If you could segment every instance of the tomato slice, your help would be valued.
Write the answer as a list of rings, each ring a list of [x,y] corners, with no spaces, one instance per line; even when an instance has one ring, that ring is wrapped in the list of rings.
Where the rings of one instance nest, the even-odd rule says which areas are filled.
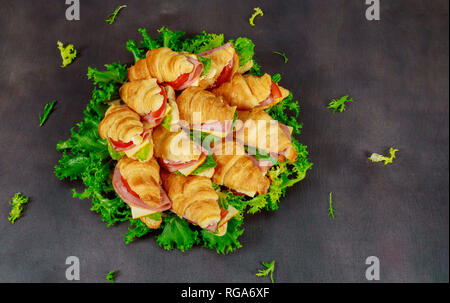
[[[279,98],[282,97],[281,91],[280,90],[278,86],[275,82],[272,81],[271,89],[271,93],[274,100]]]
[[[123,177],[124,176],[121,176],[121,180],[123,184],[126,188],[128,192],[137,198],[141,199],[140,198],[139,195],[131,189],[128,183]]]
[[[162,115],[166,107],[167,99],[167,97],[164,88],[161,88],[161,90],[160,94],[164,97],[163,102],[159,109],[155,111],[150,113],[150,117],[151,116],[155,118],[158,117]]]
[[[174,81],[170,82],[166,82],[167,84],[171,86],[175,89],[177,89],[179,87],[189,79],[190,73],[185,73],[181,75]]]
[[[231,76],[232,76],[233,68],[231,63],[228,63],[223,69],[221,73],[217,79],[214,85],[215,86],[220,86],[221,84],[226,82],[230,80]]]
[[[221,220],[225,218],[227,215],[229,211],[226,209],[221,208],[220,211],[221,209],[220,216]]]
[[[231,188],[231,192],[232,192],[236,195],[242,196],[246,196],[246,194],[240,193],[232,189]]]
[[[134,144],[133,141],[128,142],[124,142],[119,140],[116,141],[111,138],[109,138],[110,141],[113,146],[121,149],[125,149],[130,147]]]

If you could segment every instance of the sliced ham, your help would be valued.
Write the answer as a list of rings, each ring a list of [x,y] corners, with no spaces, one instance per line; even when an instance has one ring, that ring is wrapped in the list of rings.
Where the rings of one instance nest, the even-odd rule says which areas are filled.
[[[193,70],[189,75],[188,79],[182,84],[179,87],[175,88],[174,86],[174,89],[179,90],[183,90],[192,85],[195,81],[197,81],[201,74],[203,70],[203,62],[202,64],[199,60],[189,57],[187,57],[188,61],[194,65]]]
[[[229,120],[225,121],[218,121],[212,122],[202,123],[200,127],[197,126],[199,125],[192,127],[196,129],[201,129],[201,131],[208,132],[214,132],[226,134],[230,131],[233,121]]]
[[[174,172],[184,168],[192,166],[196,163],[203,161],[207,157],[205,153],[202,153],[198,159],[186,162],[178,161],[170,161],[164,160],[162,161],[162,165],[170,172]]]
[[[152,207],[139,198],[134,195],[128,191],[126,187],[123,183],[121,174],[119,169],[116,165],[114,172],[112,184],[116,192],[124,202],[130,206],[135,207],[141,208],[157,212],[160,211],[164,211],[171,208],[171,202],[167,195],[162,187],[160,187],[161,202],[158,207]]]
[[[274,100],[272,96],[272,94],[270,94],[269,97],[268,97],[264,100],[259,103],[258,106],[266,106],[271,104],[275,101]]]
[[[215,52],[226,48],[232,46],[232,44],[233,43],[229,42],[225,44],[213,49],[200,53],[197,55],[204,57],[202,56],[207,56]]]

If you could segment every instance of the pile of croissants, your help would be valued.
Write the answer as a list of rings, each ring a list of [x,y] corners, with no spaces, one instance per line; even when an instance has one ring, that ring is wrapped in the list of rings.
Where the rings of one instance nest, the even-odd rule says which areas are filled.
[[[248,152],[249,148],[264,152],[279,161],[294,161],[297,156],[291,141],[291,128],[273,119],[263,110],[278,103],[289,95],[289,91],[276,84],[267,73],[260,77],[245,73],[254,65],[252,60],[240,67],[238,56],[231,42],[199,54],[180,53],[165,47],[149,50],[145,57],[128,69],[128,80],[120,89],[120,101],[111,104],[99,126],[99,133],[102,139],[106,139],[110,153],[114,153],[118,161],[113,174],[113,186],[116,192],[131,209],[133,218],[139,218],[150,228],[158,228],[162,221],[162,217],[153,215],[169,210],[193,224],[221,236],[227,232],[227,222],[239,212],[230,205],[226,210],[220,207],[218,195],[212,184],[229,188],[234,194],[252,197],[266,194],[271,181],[266,175],[274,161],[259,160]],[[194,140],[191,135],[194,130],[214,137],[206,147]],[[204,73],[204,65],[198,56],[209,59],[211,63],[209,70]],[[202,168],[211,156],[215,165]],[[275,145],[272,140],[271,136],[277,139]]]

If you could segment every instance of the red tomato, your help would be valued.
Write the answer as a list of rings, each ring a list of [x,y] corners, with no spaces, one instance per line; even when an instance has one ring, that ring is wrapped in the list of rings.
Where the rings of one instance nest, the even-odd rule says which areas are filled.
[[[109,139],[110,141],[113,146],[114,147],[122,149],[125,149],[132,146],[134,144],[133,141],[128,142],[124,142],[119,140],[116,141],[110,138]]]
[[[279,98],[282,97],[281,91],[280,90],[278,86],[275,82],[272,81],[271,89],[271,93],[274,100]]]
[[[128,192],[137,198],[141,199],[140,198],[139,195],[132,190],[129,185],[127,181],[121,176],[121,180],[123,184],[126,188]]]
[[[240,193],[232,189],[231,188],[231,192],[232,192],[236,195],[242,196],[246,196],[246,194]]]
[[[226,217],[228,213],[228,210],[224,209],[221,209],[220,218],[222,219]]]
[[[163,102],[159,109],[155,111],[150,113],[151,116],[156,118],[157,117],[161,116],[164,112],[165,108],[166,108],[167,98],[164,88],[161,88],[161,90],[160,94],[164,96]]]
[[[166,82],[167,84],[171,86],[175,89],[179,87],[189,79],[190,73],[186,73],[181,75],[174,81],[170,82]]]
[[[217,79],[214,85],[215,86],[219,86],[223,83],[224,83],[230,80],[231,76],[232,76],[233,68],[231,64],[227,64],[223,69],[221,73]]]

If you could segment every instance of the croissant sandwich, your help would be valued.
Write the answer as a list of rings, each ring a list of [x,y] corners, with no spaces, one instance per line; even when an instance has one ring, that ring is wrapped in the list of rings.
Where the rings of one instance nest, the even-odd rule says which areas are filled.
[[[153,157],[153,144],[151,135],[151,131],[147,129],[140,119],[139,115],[126,106],[121,106],[113,105],[106,111],[105,116],[99,125],[99,133],[102,139],[107,139],[111,156],[116,160],[124,154],[131,158],[140,160],[141,161],[146,161]]]
[[[260,77],[248,74],[243,75],[236,73],[229,82],[224,83],[219,87],[213,90],[213,93],[224,98],[225,101],[232,106],[236,106],[240,110],[249,110],[256,107],[265,108],[273,106],[281,101],[289,95],[289,91],[280,86],[276,83],[272,81],[270,76],[267,73]]]
[[[186,219],[192,223],[212,232],[217,232],[219,236],[225,234],[227,227],[227,222],[239,212],[234,208],[230,206],[227,210],[219,208],[218,196],[212,186],[210,178],[199,176],[189,176],[187,177],[162,171],[161,176],[163,180],[163,184],[172,202],[172,209],[178,216]]]
[[[213,147],[213,157],[217,164],[212,180],[216,184],[225,186],[240,194],[244,194],[253,197],[258,193],[263,195],[266,194],[270,184],[270,180],[266,177],[263,174],[257,166],[255,166],[251,158],[246,154],[243,146],[235,141],[224,141]]]
[[[214,168],[210,168],[206,165],[203,165],[208,156],[205,150],[200,146],[192,141],[186,132],[180,130],[176,132],[171,132],[159,125],[153,133],[153,139],[155,143],[155,156],[159,159],[162,166],[170,172],[178,172],[186,176],[193,174],[211,177],[214,172]]]
[[[143,120],[148,123],[150,128],[155,127],[161,123],[169,112],[170,112],[171,108],[168,104],[168,100],[166,90],[162,87],[158,85],[156,79],[152,79],[140,80],[126,83],[122,85],[119,91],[121,99],[133,110],[141,116]]]
[[[247,151],[250,155],[261,154],[261,150],[264,154],[268,154],[268,159],[256,162],[260,168],[266,170],[276,163],[276,160],[284,160],[284,157],[290,161],[295,161],[297,154],[292,144],[291,138],[292,128],[285,125],[271,118],[271,116],[261,109],[254,109],[251,111],[238,111],[239,121],[242,121],[242,126],[237,123],[239,130],[236,131],[235,137],[238,142],[242,142],[245,146],[250,147]],[[270,159],[276,159],[274,161]]]
[[[210,88],[218,86],[225,82],[229,81],[233,75],[238,71],[239,65],[239,57],[236,52],[231,42],[230,42],[221,46],[198,54],[200,56],[207,58],[211,60],[211,66],[208,72],[200,77],[199,87],[204,88]]]
[[[160,169],[157,161],[153,158],[147,162],[140,162],[124,157],[118,161],[114,172],[112,184],[116,192],[124,202],[130,206],[133,218],[139,218],[146,217],[148,218],[142,220],[145,224],[147,220],[151,224],[156,222],[151,222],[151,217],[148,216],[167,210],[171,208],[171,202],[161,185],[160,174]]]
[[[156,78],[158,82],[167,84],[178,90],[183,90],[188,87],[198,85],[198,82],[203,70],[203,65],[198,59],[196,55],[192,54],[178,53],[166,47],[161,47],[149,51],[144,59],[139,60],[136,64],[128,69],[128,77],[129,81],[133,81],[145,79]]]
[[[217,97],[212,93],[197,87],[190,87],[182,92],[177,99],[177,103],[179,111],[180,120],[186,121],[192,129],[224,137],[230,133],[234,118],[236,107],[232,107],[223,102],[222,97]]]

